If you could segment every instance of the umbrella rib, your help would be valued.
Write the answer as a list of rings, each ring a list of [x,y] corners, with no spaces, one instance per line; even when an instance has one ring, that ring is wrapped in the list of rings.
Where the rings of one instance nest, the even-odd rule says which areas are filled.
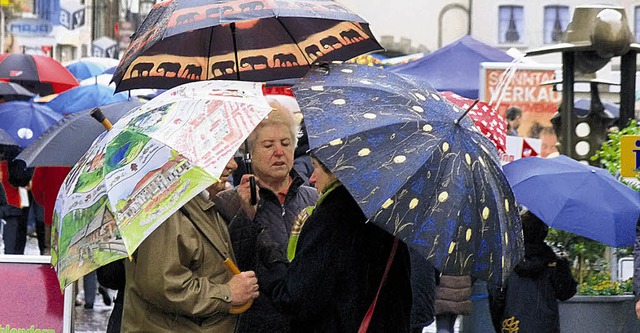
[[[297,41],[290,32],[287,28],[279,18],[280,17],[275,17],[275,19],[282,27],[289,36],[294,43],[294,44],[298,49],[300,52],[300,53],[305,59],[309,65],[310,67],[312,63],[312,61],[311,63],[309,56],[308,58],[300,47]]]

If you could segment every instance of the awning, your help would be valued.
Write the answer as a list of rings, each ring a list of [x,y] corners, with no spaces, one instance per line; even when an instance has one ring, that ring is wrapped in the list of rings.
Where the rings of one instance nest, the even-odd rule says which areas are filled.
[[[53,46],[57,44],[55,37],[51,36],[39,37],[13,36],[14,40],[20,45],[30,47]]]

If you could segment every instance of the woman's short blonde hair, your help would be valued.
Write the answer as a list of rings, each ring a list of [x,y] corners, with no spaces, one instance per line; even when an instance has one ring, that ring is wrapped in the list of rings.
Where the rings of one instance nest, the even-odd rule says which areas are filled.
[[[266,96],[268,103],[272,107],[272,111],[268,114],[266,118],[262,120],[249,136],[247,139],[248,147],[249,151],[253,151],[254,145],[259,132],[263,127],[274,125],[285,125],[289,130],[289,132],[294,148],[297,146],[298,138],[300,131],[300,124],[294,115],[295,110],[292,110],[292,105],[287,105],[278,99],[272,96]]]

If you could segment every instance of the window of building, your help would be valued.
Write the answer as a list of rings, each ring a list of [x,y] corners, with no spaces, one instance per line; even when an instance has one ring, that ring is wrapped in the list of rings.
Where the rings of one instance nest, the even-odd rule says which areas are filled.
[[[523,6],[503,5],[505,6],[499,6],[499,33],[498,42],[502,44],[519,44],[524,42],[524,11]]]
[[[545,44],[553,44],[561,42],[563,38],[563,34],[567,27],[570,19],[569,10],[569,6],[560,6],[552,5],[544,7],[544,34],[543,39]]]
[[[634,30],[635,42],[640,42],[640,6],[636,6],[634,9]]]

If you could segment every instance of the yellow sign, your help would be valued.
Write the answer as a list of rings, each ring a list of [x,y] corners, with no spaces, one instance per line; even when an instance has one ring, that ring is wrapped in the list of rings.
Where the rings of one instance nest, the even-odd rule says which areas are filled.
[[[0,0],[0,6],[7,7],[5,6],[10,6],[10,0]]]
[[[636,177],[637,174],[640,173],[640,136],[634,136],[629,135],[621,137],[620,146],[620,154],[621,176],[624,177]]]

